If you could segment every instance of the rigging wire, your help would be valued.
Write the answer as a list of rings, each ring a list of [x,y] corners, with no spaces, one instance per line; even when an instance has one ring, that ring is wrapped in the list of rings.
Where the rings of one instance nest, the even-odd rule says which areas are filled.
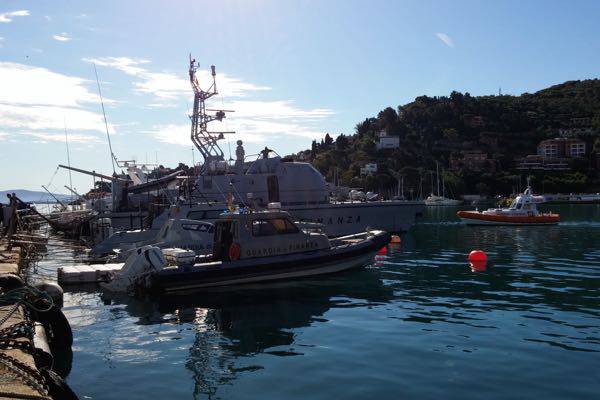
[[[46,186],[48,188],[50,188],[55,177],[60,167],[57,166],[56,169],[52,175],[50,179],[50,180]],[[44,197],[46,197],[46,195],[45,194],[41,194],[39,198],[38,203],[41,203]]]
[[[64,115],[63,117],[64,129],[67,155],[67,159],[69,168],[68,175],[69,173],[69,186],[73,191],[72,177],[70,159],[70,155],[67,130],[66,123],[66,119]]]
[[[60,168],[60,167],[57,166],[57,167],[52,176],[50,180],[46,186],[49,187],[50,187],[57,173]]]
[[[102,94],[95,63],[93,63],[94,70],[96,78],[99,95],[101,102],[101,106],[103,114],[106,132],[109,146],[109,148],[111,155],[111,161],[113,170],[113,174],[116,174],[115,165],[115,161],[117,161],[113,151],[107,123],[107,119],[106,117]]]

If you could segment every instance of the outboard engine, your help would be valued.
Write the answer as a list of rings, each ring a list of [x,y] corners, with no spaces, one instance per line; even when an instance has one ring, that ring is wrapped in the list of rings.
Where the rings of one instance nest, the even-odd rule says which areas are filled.
[[[143,246],[129,256],[121,270],[112,276],[110,282],[100,284],[105,289],[115,292],[128,292],[137,287],[148,288],[148,278],[154,273],[159,271],[168,265],[164,257],[162,252],[158,247],[150,246]]]

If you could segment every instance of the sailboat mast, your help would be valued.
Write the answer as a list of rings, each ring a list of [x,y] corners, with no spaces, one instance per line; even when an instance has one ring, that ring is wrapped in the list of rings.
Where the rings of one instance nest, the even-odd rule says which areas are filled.
[[[110,137],[107,122],[103,100],[100,86],[96,67],[94,62],[93,64],[94,70],[97,83],[97,84],[99,95],[101,102],[101,106],[103,114],[106,132],[109,146],[109,148],[111,155],[111,161],[113,170],[113,174],[116,174],[115,165],[116,158],[113,151]]]
[[[430,174],[431,180],[430,178],[431,184],[431,193],[433,196],[434,192],[434,185],[433,172],[430,172]]]
[[[404,199],[404,175],[402,175],[401,178],[401,198]]]
[[[436,160],[436,166],[437,184],[437,196],[441,195],[440,194],[440,188],[439,171],[439,164]]]
[[[442,197],[445,197],[445,186],[444,175],[444,171],[442,168]]]

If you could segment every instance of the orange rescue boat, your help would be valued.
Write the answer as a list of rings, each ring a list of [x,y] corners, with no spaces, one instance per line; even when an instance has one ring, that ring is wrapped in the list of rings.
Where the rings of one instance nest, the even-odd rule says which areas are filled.
[[[509,208],[501,208],[489,209],[485,211],[458,211],[457,215],[465,223],[469,225],[542,225],[557,224],[560,220],[560,215],[552,213],[542,213],[538,211],[534,197],[531,193],[531,189],[529,186],[522,195],[517,196]]]

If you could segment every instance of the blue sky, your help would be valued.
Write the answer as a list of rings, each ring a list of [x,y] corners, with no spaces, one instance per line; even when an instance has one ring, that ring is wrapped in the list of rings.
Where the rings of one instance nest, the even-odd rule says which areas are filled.
[[[188,55],[191,51],[206,72],[211,64],[217,65],[219,96],[213,98],[212,107],[236,109],[221,127],[239,132],[231,140],[244,139],[247,155],[267,145],[282,155],[310,147],[311,138],[322,137],[325,132],[351,134],[356,123],[386,107],[407,103],[420,95],[448,95],[453,89],[477,95],[497,93],[499,87],[508,94],[531,92],[568,80],[600,77],[600,2],[594,1],[249,1],[21,1],[3,0],[0,4],[0,189],[38,189],[50,180],[58,164],[66,162],[63,124],[69,132],[72,165],[107,173],[112,172],[92,63],[97,63],[116,157],[174,165],[180,161],[190,164],[192,160],[188,113],[193,98],[187,79]],[[84,192],[93,183],[90,177],[74,174],[74,186]],[[68,174],[59,170],[51,186],[61,193]],[[221,145],[228,153],[227,141]]]

